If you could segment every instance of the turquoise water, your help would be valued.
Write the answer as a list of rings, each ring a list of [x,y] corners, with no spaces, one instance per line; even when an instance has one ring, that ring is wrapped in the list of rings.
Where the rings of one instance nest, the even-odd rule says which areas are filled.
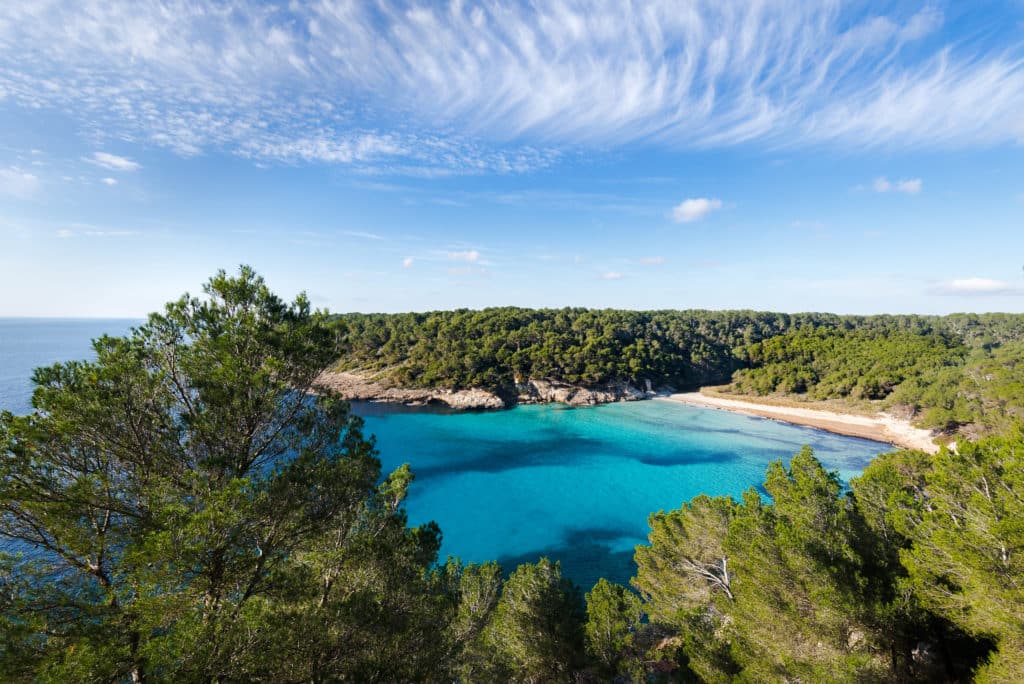
[[[469,561],[500,560],[507,570],[543,555],[562,561],[564,571],[586,590],[601,576],[625,583],[633,573],[633,548],[646,540],[648,514],[656,510],[670,510],[699,493],[740,495],[747,488],[761,485],[768,462],[787,458],[809,443],[821,460],[845,479],[858,475],[874,455],[890,449],[888,445],[716,410],[695,408],[662,399],[575,409],[554,405],[518,407],[508,411],[440,415],[436,412],[358,403],[354,409],[366,419],[367,432],[375,434],[386,471],[408,461],[417,475],[407,504],[411,523],[437,520],[444,534],[442,555],[453,554]]]
[[[436,519],[444,533],[442,555],[455,554],[467,561],[500,560],[507,570],[543,555],[560,560],[566,574],[587,590],[600,575],[624,583],[633,573],[633,547],[645,540],[649,512],[671,509],[699,493],[739,495],[746,488],[760,484],[769,461],[788,457],[809,443],[821,459],[846,479],[859,473],[873,455],[889,449],[887,445],[715,410],[694,408],[666,401],[646,401],[577,409],[557,405],[520,407],[507,411],[458,414],[357,402],[353,410],[366,419],[366,432],[375,434],[385,471],[409,461],[417,477],[411,489],[407,510],[412,524]],[[0,319],[0,408],[22,413],[30,410],[32,368],[58,361],[91,357],[90,339],[104,333],[124,334],[133,321]]]

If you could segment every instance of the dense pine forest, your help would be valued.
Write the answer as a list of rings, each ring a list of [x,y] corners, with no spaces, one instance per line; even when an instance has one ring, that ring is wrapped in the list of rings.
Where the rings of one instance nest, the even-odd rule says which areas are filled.
[[[382,315],[349,314],[332,319],[341,340],[342,355],[336,369],[362,371],[398,386],[490,389],[500,395],[515,396],[515,384],[526,379],[554,379],[591,388],[616,381],[680,390],[732,383],[726,391],[763,396],[778,395],[807,400],[836,399],[880,409],[897,408],[914,415],[920,425],[973,436],[1000,432],[1024,416],[1024,315],[992,314],[958,314],[946,316],[841,316],[826,314],[786,314],[745,311],[632,311],[573,309],[548,310],[499,308],[483,310]]]
[[[1024,316],[848,317],[751,313],[490,310],[427,315],[325,317],[303,298],[282,302],[250,269],[210,279],[203,298],[183,296],[125,338],[99,338],[95,361],[58,364],[35,372],[34,414],[0,414],[0,678],[6,681],[299,682],[347,681],[1016,682],[1024,671],[1024,430],[1012,421],[1024,395],[1018,381]],[[1000,433],[930,455],[909,451],[881,455],[847,488],[807,450],[767,468],[762,492],[752,488],[740,499],[698,496],[677,510],[651,514],[649,542],[636,548],[637,573],[628,587],[601,581],[591,588],[576,588],[548,558],[511,568],[438,558],[441,530],[433,524],[410,528],[402,505],[414,473],[407,467],[383,474],[372,441],[344,402],[313,387],[318,374],[341,357],[345,366],[384,371],[397,382],[500,387],[525,376],[553,376],[587,384],[622,378],[685,386],[734,380],[736,389],[917,404],[938,424],[982,423]]]

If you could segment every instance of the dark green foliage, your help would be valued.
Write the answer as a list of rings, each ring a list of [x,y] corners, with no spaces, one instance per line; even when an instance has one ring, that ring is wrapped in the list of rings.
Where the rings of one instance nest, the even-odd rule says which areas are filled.
[[[502,679],[531,682],[554,682],[569,681],[571,674],[583,666],[583,608],[578,589],[568,580],[562,577],[559,563],[543,558],[535,564],[525,564],[516,569],[504,584],[494,616],[484,635],[485,641],[495,655],[495,661],[505,674]]]
[[[626,675],[637,668],[635,650],[637,633],[641,628],[642,605],[639,597],[624,587],[610,583],[602,578],[586,596],[587,620],[585,627],[587,651],[596,662],[605,676]]]
[[[485,630],[492,620],[501,594],[502,585],[501,568],[494,562],[478,565],[472,564],[463,566],[457,559],[451,559],[439,572],[456,602],[456,615],[449,625],[446,640],[451,650],[447,659],[454,664],[454,675],[463,681],[469,682],[490,680],[501,673],[501,665],[484,637]]]
[[[805,394],[812,399],[848,398],[861,399],[883,399],[908,378],[925,376],[947,366],[961,364],[966,350],[946,336],[884,329],[846,330],[820,328],[800,330],[747,346],[742,352],[754,370],[739,372],[733,381],[737,392],[755,394],[790,393]]]
[[[893,527],[910,540],[899,553],[915,593],[923,605],[972,635],[993,639],[997,648],[978,674],[978,681],[1017,681],[1024,672],[1024,433],[1018,428],[1005,437],[988,438],[977,443],[959,442],[956,451],[942,450],[928,469],[904,472],[901,484],[905,495],[895,502],[890,513]]]
[[[739,352],[751,367],[737,372],[730,390],[742,394],[798,394],[812,400],[832,399],[873,400],[879,408],[905,408],[917,415],[917,423],[949,432],[964,430],[970,435],[1001,433],[1016,421],[1024,420],[1024,343],[1015,327],[1005,327],[1016,318],[995,315],[972,319],[972,326],[963,326],[958,316],[937,319],[928,331],[906,331],[881,328],[846,330],[832,329],[798,330],[748,346]]]
[[[346,314],[335,320],[345,351],[338,368],[383,372],[388,381],[407,386],[482,387],[510,393],[516,383],[531,379],[549,378],[586,386],[621,380],[639,383],[646,379],[659,386],[689,387],[726,381],[742,363],[732,353],[738,346],[779,334],[790,329],[814,324],[821,316],[746,312],[670,311],[649,312],[577,309],[541,310],[498,308],[485,310],[383,315]]]
[[[730,498],[699,495],[676,511],[655,513],[648,519],[651,530],[649,537],[650,546],[637,547],[635,557],[639,570],[632,584],[648,599],[651,618],[664,624],[679,626],[686,624],[695,612],[702,612],[719,594],[732,599],[730,568],[723,544],[738,505]]]
[[[783,394],[814,400],[831,399],[871,402],[879,408],[901,408],[916,414],[919,423],[951,432],[997,433],[1024,416],[1024,316],[1004,314],[933,316],[838,316],[826,314],[781,314],[744,311],[632,311],[575,309],[543,310],[499,308],[482,310],[383,315],[348,314],[333,319],[344,351],[336,368],[368,372],[389,383],[404,386],[465,388],[482,387],[513,398],[518,384],[530,379],[550,379],[588,387],[622,380],[643,387],[646,380],[658,388],[684,389],[733,381],[731,392],[756,395]]]
[[[234,279],[221,272],[207,284],[205,300],[185,296],[126,337],[96,340],[96,362],[62,364],[36,371],[35,414],[0,417],[0,533],[17,553],[0,558],[0,675],[62,681],[175,680],[316,680],[351,672],[361,679],[414,679],[435,666],[448,598],[426,578],[440,542],[436,526],[407,529],[401,504],[411,475],[403,468],[379,484],[380,464],[343,401],[307,394],[316,376],[337,354],[332,331],[302,296],[290,305],[276,298],[248,268]]]
[[[1021,681],[1024,676],[1024,434],[1024,345],[1022,316],[850,317],[750,313],[493,310],[405,316],[346,316],[331,323],[302,297],[290,304],[277,299],[250,269],[234,277],[220,273],[207,284],[205,301],[185,296],[126,337],[96,340],[97,361],[38,369],[32,416],[0,415],[0,678],[5,681],[603,681],[808,682]],[[549,559],[518,567],[504,583],[498,564],[435,563],[441,534],[436,525],[408,528],[403,503],[413,476],[407,465],[382,478],[374,447],[346,405],[328,394],[310,395],[314,379],[344,351],[343,365],[385,372],[392,380],[414,384],[481,385],[511,391],[516,380],[542,376],[586,384],[625,379],[683,386],[736,375],[735,389],[910,406],[930,424],[1002,434],[928,456],[914,451],[882,455],[846,488],[806,450],[768,468],[763,493],[750,489],[741,500],[698,496],[678,510],[651,515],[649,544],[636,548],[636,591],[600,580],[585,598]]]
[[[765,505],[753,490],[746,495],[725,539],[725,550],[733,557],[735,600],[728,608],[736,638],[732,651],[746,678],[755,681],[795,677],[812,681],[858,681],[883,678],[887,668],[885,635],[873,629],[863,560],[855,547],[860,527],[850,499],[841,495],[841,487],[835,475],[825,471],[807,448],[793,459],[788,469],[777,461],[768,468],[765,487],[773,502]]]
[[[1021,467],[1024,434],[962,445],[962,454],[944,451],[934,463],[924,453],[904,452],[879,457],[846,493],[834,475],[825,471],[807,448],[786,467],[776,462],[769,467],[765,483],[770,502],[751,489],[739,504],[723,498],[698,497],[678,511],[651,516],[650,546],[637,547],[637,585],[652,623],[668,628],[681,647],[683,665],[707,682],[752,681],[964,681],[980,663],[979,681],[1014,681],[1021,673],[1024,597],[1021,593],[1021,552],[1024,548]]]

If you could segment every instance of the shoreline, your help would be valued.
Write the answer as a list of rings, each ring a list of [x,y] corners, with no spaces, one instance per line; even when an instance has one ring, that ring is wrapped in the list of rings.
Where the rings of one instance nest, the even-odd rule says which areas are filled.
[[[673,401],[696,407],[717,409],[819,429],[848,436],[858,437],[891,444],[900,448],[918,450],[933,454],[939,452],[939,446],[932,441],[936,435],[932,431],[915,427],[909,421],[882,413],[872,417],[819,409],[784,407],[743,400],[714,397],[697,392],[689,392],[657,397],[662,400]]]
[[[939,452],[939,446],[933,442],[937,432],[915,427],[907,420],[883,413],[867,415],[824,409],[774,405],[747,399],[734,399],[705,394],[701,391],[655,395],[627,385],[615,385],[597,390],[587,389],[545,380],[531,380],[517,387],[520,396],[505,399],[483,389],[441,389],[389,387],[372,378],[357,372],[328,372],[321,374],[317,384],[335,391],[346,400],[378,402],[408,405],[442,405],[458,411],[507,409],[520,404],[562,403],[574,407],[590,406],[626,400],[656,399],[681,403],[696,407],[723,410],[885,443],[900,448],[918,450],[933,454]]]

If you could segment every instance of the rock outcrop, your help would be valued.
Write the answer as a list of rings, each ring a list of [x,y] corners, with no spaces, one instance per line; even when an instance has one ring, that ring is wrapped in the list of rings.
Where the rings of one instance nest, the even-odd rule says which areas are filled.
[[[585,388],[557,381],[532,379],[516,386],[518,394],[517,402],[523,404],[559,402],[574,406],[585,406],[622,401],[633,401],[648,398],[649,394],[626,383],[611,383],[595,389]]]
[[[480,389],[455,390],[445,389],[407,388],[390,387],[370,377],[361,374],[341,372],[324,372],[317,380],[318,385],[331,389],[347,400],[364,401],[376,401],[414,405],[438,404],[461,410],[488,409],[506,408],[506,402],[493,393]]]
[[[460,410],[473,410],[506,408],[516,404],[564,403],[571,406],[589,406],[620,401],[634,401],[652,397],[654,392],[641,390],[627,383],[610,383],[598,388],[585,388],[558,381],[533,379],[516,385],[516,395],[503,398],[492,392],[481,389],[453,390],[449,389],[411,388],[392,387],[365,374],[347,372],[325,372],[320,377],[317,384],[331,389],[347,400],[389,402],[410,405],[441,405]]]

